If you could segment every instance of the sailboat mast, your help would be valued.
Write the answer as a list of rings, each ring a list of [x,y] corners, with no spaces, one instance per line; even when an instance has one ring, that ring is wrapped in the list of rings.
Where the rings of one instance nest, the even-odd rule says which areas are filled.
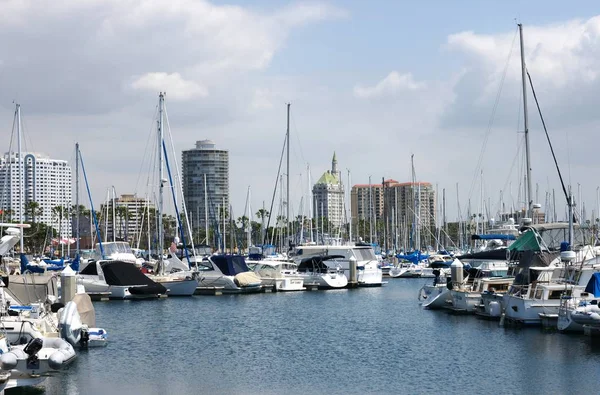
[[[348,175],[348,201],[350,201],[349,218],[349,241],[351,245],[353,239],[352,236],[352,226],[353,222],[352,213],[352,209],[351,200],[352,200],[351,196],[352,192],[351,181],[351,174],[349,169],[347,169]]]
[[[116,193],[115,188],[116,187],[112,186],[112,193],[113,191],[112,200],[112,230],[113,242],[116,242],[116,206],[115,208],[116,202]],[[62,230],[62,219],[61,220],[61,232]],[[61,216],[62,218],[62,213],[61,212]]]
[[[23,225],[24,191],[24,179],[25,175],[24,166],[24,162],[22,159],[21,136],[21,111],[20,104],[16,104],[17,128],[18,150],[18,163],[19,185],[19,223]],[[24,254],[24,242],[23,227],[20,227],[20,252]]]
[[[206,173],[202,176],[204,176],[204,208],[205,214],[204,212],[205,220],[205,234],[206,244],[209,244],[209,236],[208,231],[209,233],[208,216],[208,208],[207,187],[207,180]]]
[[[76,225],[76,256],[79,256],[80,250],[80,223],[79,200],[79,145],[80,144],[76,143],[76,164],[75,179],[76,183],[75,192],[75,203]]]
[[[526,68],[524,54],[524,45],[522,24],[518,24],[520,39],[520,46],[522,79],[523,101],[524,127],[526,163],[527,193],[527,211],[526,216],[530,218],[532,217],[533,204],[532,195],[531,165],[530,160],[530,153],[529,130],[528,120],[527,101],[526,78]]]
[[[290,184],[289,180],[290,176],[290,127],[289,129],[290,121],[290,103],[287,103],[287,125],[286,129],[287,153],[287,164],[286,187],[286,237],[290,236],[289,222],[290,220]]]
[[[250,248],[251,242],[251,228],[252,230],[251,223],[251,211],[250,207],[251,191],[250,186],[248,187],[247,208],[247,223],[245,224],[247,228],[246,230],[247,234],[247,243],[248,253],[250,253],[249,246]]]
[[[162,263],[164,243],[163,234],[162,212],[163,210],[163,180],[164,176],[163,171],[163,121],[164,99],[164,94],[160,91],[159,96],[158,136],[158,145],[157,145],[159,156],[158,155],[159,177],[159,191],[157,212],[158,226],[157,232],[158,238],[158,251],[160,271],[162,275],[164,271],[164,266]]]

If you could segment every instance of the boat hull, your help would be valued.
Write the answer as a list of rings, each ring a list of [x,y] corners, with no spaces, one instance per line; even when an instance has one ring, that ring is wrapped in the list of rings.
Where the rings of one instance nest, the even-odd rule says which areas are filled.
[[[450,290],[444,285],[425,285],[420,289],[418,298],[421,303],[422,307],[430,309],[441,309],[447,307],[451,303]]]

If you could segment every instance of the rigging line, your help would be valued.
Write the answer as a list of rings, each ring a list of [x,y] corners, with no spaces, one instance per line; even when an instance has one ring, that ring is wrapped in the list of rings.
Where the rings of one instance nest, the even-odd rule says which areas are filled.
[[[518,28],[514,34],[511,46],[506,62],[500,82],[499,88],[497,92],[492,110],[492,113],[488,122],[486,133],[484,139],[473,178],[471,184],[468,197],[471,197],[477,180],[479,176],[479,170],[483,161],[484,154],[491,131],[495,118],[496,113],[499,103],[504,83],[514,48],[515,41],[517,36]]]
[[[560,169],[557,160],[545,123],[537,97],[532,81],[530,74],[527,69],[527,75],[529,80],[533,95],[543,127],[551,151],[555,166],[557,170],[558,174],[565,197],[568,205],[571,205],[571,200],[567,192]]]
[[[154,131],[155,125],[155,121],[157,117],[158,109],[158,103],[155,108],[155,110],[151,123],[151,127],[150,127],[147,139],[145,149],[141,152],[145,153],[148,152],[148,146],[150,141],[154,141],[152,135]],[[142,159],[138,173],[138,177],[135,184],[134,190],[134,194],[136,194],[138,190],[138,188],[142,174],[142,167],[143,169],[145,163],[146,155],[143,155]]]
[[[302,163],[307,163],[304,156],[301,142],[299,138],[299,135],[297,126],[295,121],[294,114],[293,112],[290,112],[290,116],[293,127],[296,137],[297,140],[300,153],[300,158],[302,159]]]
[[[269,212],[269,217],[268,219],[266,228],[267,232],[265,232],[265,239],[268,237],[268,233],[269,225],[271,221],[272,213],[274,202],[276,196],[277,188],[279,181],[280,174],[284,155],[286,146],[287,138],[287,132],[285,136],[281,154],[280,159],[278,171],[275,183],[275,187],[273,193],[272,199]],[[266,242],[267,241],[263,240],[263,244],[266,244]]]

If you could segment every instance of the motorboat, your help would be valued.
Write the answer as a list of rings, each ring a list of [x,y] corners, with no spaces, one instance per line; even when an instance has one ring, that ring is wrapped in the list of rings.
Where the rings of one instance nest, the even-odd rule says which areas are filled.
[[[576,225],[574,227],[574,246],[570,246],[568,242],[564,242],[565,232],[568,228],[568,224],[557,223],[531,226],[526,232],[509,247],[509,251],[519,251],[518,273],[512,286],[503,298],[503,307],[507,321],[528,325],[540,325],[544,322],[557,324],[562,297],[567,295],[573,298],[580,298],[593,273],[600,267],[600,262],[597,258],[600,254],[600,247],[586,245],[585,241],[590,239],[584,234],[585,230]]]
[[[304,277],[299,275],[297,265],[294,263],[285,261],[267,260],[263,260],[259,261],[256,261],[254,266],[253,271],[259,275],[263,284],[267,286],[272,286],[275,291],[294,291],[305,290],[304,283]]]
[[[579,297],[566,294],[562,294],[560,305],[558,312],[557,329],[562,332],[584,332],[584,325],[595,326],[600,326],[600,273],[594,272],[589,280],[584,292],[580,293]]]
[[[348,285],[348,280],[341,265],[346,260],[344,256],[338,255],[329,255],[323,256],[317,255],[309,257],[303,259],[298,266],[298,271],[300,275],[304,277],[304,284],[316,284],[319,289],[326,289],[343,288]]]
[[[418,298],[422,307],[433,310],[438,309],[442,309],[452,302],[450,295],[450,289],[447,283],[446,276],[442,274],[440,270],[434,271],[435,276],[433,279],[433,283],[423,285],[419,291]]]
[[[463,282],[453,282],[450,294],[452,303],[446,307],[456,312],[473,313],[479,311],[482,303],[481,297],[484,292],[494,293],[507,291],[510,286],[514,281],[514,277],[508,275],[508,266],[506,261],[490,261],[486,262],[478,262],[479,266],[475,267],[468,267],[467,274]]]
[[[105,346],[107,342],[107,332],[102,328],[96,328],[95,311],[89,295],[83,293],[77,294],[64,306],[57,301],[56,290],[56,276],[40,275],[11,276],[12,281],[5,277],[2,282],[4,286],[0,288],[0,311],[2,330],[10,345],[24,344],[33,339],[44,337],[61,337],[73,346],[90,347]]]
[[[222,288],[224,293],[247,293],[260,292],[262,289],[262,283],[261,279],[257,274],[250,270],[246,264],[244,257],[240,255],[223,255],[220,254],[207,257],[197,264],[199,280],[199,288],[209,287]]]
[[[154,298],[167,293],[167,289],[162,285],[154,281],[140,271],[134,263],[130,262],[115,260],[101,260],[88,264],[77,276],[77,283],[83,285],[86,293],[109,293],[108,297],[112,299],[135,299]]]
[[[316,256],[337,256],[335,262],[341,269],[348,279],[350,278],[350,259],[355,258],[357,266],[357,281],[359,286],[366,287],[379,286],[383,285],[383,274],[380,263],[375,255],[373,247],[367,243],[357,243],[353,245],[304,245],[296,247],[293,259],[295,263],[299,265],[304,259]]]

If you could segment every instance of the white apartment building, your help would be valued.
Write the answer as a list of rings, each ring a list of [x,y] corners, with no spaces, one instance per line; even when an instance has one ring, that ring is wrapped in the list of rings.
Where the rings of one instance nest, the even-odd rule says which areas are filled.
[[[0,160],[0,205],[3,211],[12,211],[12,220],[19,221],[22,217],[23,221],[33,221],[32,215],[28,215],[26,208],[29,202],[38,202],[40,214],[35,216],[35,221],[60,229],[60,234],[64,237],[71,237],[71,221],[63,217],[61,221],[59,213],[53,212],[53,208],[61,206],[67,209],[71,207],[72,201],[71,167],[66,160],[52,159],[44,154],[32,152],[23,152],[21,162],[18,153],[6,153]]]
[[[328,219],[334,226],[339,227],[344,224],[344,192],[343,185],[341,181],[341,176],[337,168],[337,160],[334,152],[332,163],[332,169],[325,172],[313,187],[313,217],[318,218],[322,217]]]

